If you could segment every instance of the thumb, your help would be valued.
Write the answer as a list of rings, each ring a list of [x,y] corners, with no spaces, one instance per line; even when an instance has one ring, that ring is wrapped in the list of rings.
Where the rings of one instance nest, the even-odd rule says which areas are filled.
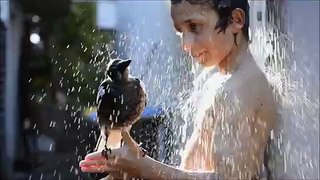
[[[121,133],[123,138],[124,143],[128,146],[130,152],[134,155],[138,157],[140,156],[140,149],[138,144],[137,143],[131,136],[127,129],[123,128]]]

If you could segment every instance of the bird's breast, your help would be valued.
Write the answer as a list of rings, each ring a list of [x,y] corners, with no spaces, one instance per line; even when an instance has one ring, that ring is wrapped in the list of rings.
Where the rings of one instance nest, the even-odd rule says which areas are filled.
[[[141,86],[139,81],[129,81],[129,82],[118,84],[109,84],[107,89],[105,89],[103,97],[101,100],[100,107],[98,107],[98,112],[100,109],[100,113],[97,115],[103,116],[105,120],[109,121],[117,126],[123,126],[126,124],[130,125],[134,123],[138,119],[142,113],[145,106],[146,94],[144,88]]]

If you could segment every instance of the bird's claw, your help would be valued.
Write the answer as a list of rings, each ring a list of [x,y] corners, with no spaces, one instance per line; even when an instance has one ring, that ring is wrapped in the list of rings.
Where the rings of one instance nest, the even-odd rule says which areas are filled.
[[[106,148],[100,153],[102,153],[102,157],[103,156],[107,159],[108,159],[108,155],[111,154],[111,148]]]
[[[146,150],[140,146],[139,148],[140,148],[141,153],[141,157],[145,157],[147,153],[147,150]]]
[[[103,155],[108,161],[108,155],[112,153],[112,152],[111,148],[104,147],[106,148],[100,153],[102,153],[102,157]],[[146,151],[143,147],[139,146],[140,151],[141,153],[141,157],[145,157],[147,154],[148,153],[147,150]]]

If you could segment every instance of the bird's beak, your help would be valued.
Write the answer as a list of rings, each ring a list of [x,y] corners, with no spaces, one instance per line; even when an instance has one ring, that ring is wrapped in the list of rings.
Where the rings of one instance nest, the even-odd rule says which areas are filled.
[[[129,60],[122,60],[120,63],[119,61],[119,65],[118,63],[120,69],[124,70],[129,66],[132,61],[133,60],[127,59]]]

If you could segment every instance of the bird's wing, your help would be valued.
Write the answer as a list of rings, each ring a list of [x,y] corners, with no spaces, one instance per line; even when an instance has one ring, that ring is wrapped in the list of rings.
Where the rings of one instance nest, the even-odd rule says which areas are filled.
[[[105,106],[102,108],[114,107],[114,106],[118,103],[114,102],[114,98],[119,96],[119,93],[116,87],[113,83],[111,79],[105,79],[100,85],[98,89],[97,99],[96,102],[98,106],[98,109],[101,108],[100,106]]]
[[[138,78],[141,89],[142,87],[143,92],[147,93],[146,92],[145,84],[139,79]]]
[[[142,91],[145,95],[145,106],[147,106],[147,99],[148,99],[146,90],[145,85],[141,80],[137,78],[137,79],[139,83],[139,85],[142,89]]]
[[[100,100],[101,102],[101,100],[105,94],[106,92],[106,88],[108,88],[112,81],[108,79],[106,79],[99,85],[98,90],[96,101],[96,102],[98,105]]]

